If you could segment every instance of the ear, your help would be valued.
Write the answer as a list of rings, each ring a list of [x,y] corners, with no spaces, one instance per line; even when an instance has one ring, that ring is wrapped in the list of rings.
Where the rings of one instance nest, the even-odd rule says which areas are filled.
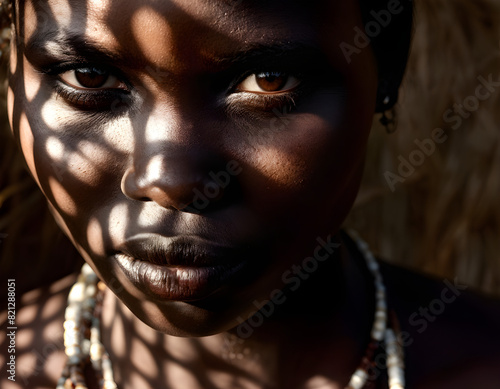
[[[369,23],[379,23],[379,34],[373,34],[375,30],[371,32],[371,43],[378,65],[378,76],[379,80],[376,105],[376,112],[383,112],[393,107],[398,98],[398,92],[405,70],[408,58],[413,27],[413,0],[378,0],[372,1],[362,0],[361,6],[367,35],[370,36]]]

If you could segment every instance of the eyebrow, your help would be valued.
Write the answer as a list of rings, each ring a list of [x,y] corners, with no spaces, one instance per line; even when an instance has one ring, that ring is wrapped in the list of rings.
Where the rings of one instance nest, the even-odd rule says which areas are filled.
[[[126,62],[128,68],[143,68],[148,65],[139,59],[138,55],[129,56],[119,52],[114,52],[79,33],[68,31],[62,32],[53,30],[37,34],[28,41],[24,49],[28,53],[43,53],[49,57],[59,60],[65,60],[73,62],[98,62],[110,65]],[[203,59],[203,63],[209,70],[218,71],[229,68],[250,67],[258,67],[264,59],[266,67],[291,62],[300,65],[307,63],[311,65],[322,63],[326,63],[325,53],[316,45],[306,42],[294,42],[288,41],[268,44],[261,42],[247,45],[244,49],[212,56],[208,56]],[[134,60],[130,60],[132,56]]]
[[[120,54],[109,50],[96,42],[91,41],[88,37],[81,36],[82,34],[69,31],[62,32],[55,30],[36,34],[25,44],[25,52],[29,54],[32,53],[43,53],[47,55],[59,59],[67,59],[73,61],[77,61],[88,62],[89,60],[112,62],[116,63],[124,59]]]
[[[266,65],[272,66],[275,61],[278,64],[282,64],[284,60],[294,61],[300,63],[314,61],[326,61],[325,53],[317,46],[312,44],[301,42],[288,42],[281,43],[273,43],[268,45],[264,43],[253,44],[243,50],[227,54],[211,59],[214,63],[220,66],[233,66],[254,64],[259,66],[259,62],[266,58]]]

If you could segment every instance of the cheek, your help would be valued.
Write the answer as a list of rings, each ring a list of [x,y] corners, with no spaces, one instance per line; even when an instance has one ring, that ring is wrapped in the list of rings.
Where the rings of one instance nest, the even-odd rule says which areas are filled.
[[[319,205],[325,208],[348,207],[352,201],[358,188],[360,172],[362,167],[370,120],[354,115],[346,115],[344,109],[342,114],[332,111],[328,114],[311,113],[291,115],[289,121],[280,132],[269,135],[266,144],[254,148],[247,156],[247,171],[252,172],[246,179],[247,190],[253,194],[256,207],[261,208],[264,213],[276,214],[279,210],[302,209],[306,212]]]
[[[37,183],[52,206],[53,211],[58,217],[59,224],[64,224],[66,231],[68,224],[83,225],[85,220],[97,206],[101,206],[106,201],[102,193],[109,193],[112,186],[119,187],[120,177],[120,166],[123,162],[123,156],[128,154],[133,145],[131,137],[132,126],[127,118],[109,120],[106,124],[93,122],[78,115],[51,95],[48,87],[40,87],[41,82],[31,75],[29,69],[25,66],[25,75],[21,82],[14,77],[11,82],[15,90],[15,97],[12,89],[9,90],[8,102],[9,116],[14,133],[18,139],[28,167]]]

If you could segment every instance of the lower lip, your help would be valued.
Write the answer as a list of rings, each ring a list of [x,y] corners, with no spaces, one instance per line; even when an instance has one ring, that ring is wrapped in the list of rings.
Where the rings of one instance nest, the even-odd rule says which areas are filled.
[[[146,295],[158,300],[187,301],[193,301],[205,298],[212,294],[225,285],[244,267],[245,262],[240,262],[235,264],[198,267],[157,265],[146,261],[136,260],[124,254],[116,254],[115,258],[121,270],[137,289]]]

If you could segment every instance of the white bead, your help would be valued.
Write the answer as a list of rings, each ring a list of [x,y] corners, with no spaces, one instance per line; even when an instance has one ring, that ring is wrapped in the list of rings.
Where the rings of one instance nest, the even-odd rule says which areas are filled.
[[[79,346],[70,346],[65,348],[65,352],[68,357],[75,356],[80,356],[82,355],[81,350]]]
[[[91,342],[99,342],[100,340],[100,329],[97,327],[92,326],[91,329],[90,336]]]
[[[377,318],[374,322],[373,329],[377,330],[378,331],[382,331],[383,335],[386,330],[386,320]]]
[[[403,386],[405,385],[403,373],[402,369],[398,367],[393,366],[388,368],[389,382],[389,386],[391,389],[394,385],[398,385]]]
[[[103,377],[105,381],[113,382],[114,380],[111,362],[107,357],[102,359],[102,367]]]
[[[94,274],[95,274],[91,267],[86,263],[82,266],[81,270],[81,274],[84,276],[88,276]]]
[[[82,312],[80,308],[74,305],[70,305],[66,308],[65,313],[65,320],[70,321],[74,321],[72,322],[79,323],[81,320]]]
[[[353,374],[349,383],[348,386],[349,387],[353,389],[361,389],[364,385],[366,383],[367,377],[368,377],[366,372],[365,371],[361,369],[357,369],[354,374]]]
[[[382,341],[384,333],[384,331],[382,330],[372,329],[371,334],[371,338],[378,341]]]
[[[97,293],[97,288],[95,284],[91,284],[87,286],[85,290],[85,297],[88,298],[95,298],[95,297]]]
[[[91,359],[96,360],[100,360],[105,350],[103,345],[99,343],[92,343],[90,347],[90,355]]]
[[[77,282],[71,289],[70,294],[69,292],[68,300],[69,304],[81,302],[84,300],[85,296],[84,292],[85,290],[85,286],[83,283]]]
[[[391,366],[401,367],[402,363],[397,355],[388,355],[387,357],[387,361],[386,363],[387,367],[393,367]]]
[[[392,329],[388,328],[386,331],[385,340],[387,343],[393,343],[397,340],[396,339],[395,335]]]
[[[83,339],[82,343],[81,341],[81,346],[83,354],[88,355],[89,355],[90,351],[91,344],[90,340],[86,339]]]
[[[65,320],[64,325],[63,323],[63,328],[66,330],[73,330],[77,329],[76,322],[72,320]]]
[[[64,336],[64,343],[65,347],[74,346],[78,346],[80,342],[81,339],[79,335],[78,337],[78,334],[69,334],[65,333]]]
[[[377,261],[367,261],[367,262],[368,270],[369,268],[372,272],[377,272],[379,271],[379,267]]]
[[[377,310],[375,313],[375,320],[378,321],[383,321],[385,325],[387,319],[387,315],[385,311],[381,310]]]

